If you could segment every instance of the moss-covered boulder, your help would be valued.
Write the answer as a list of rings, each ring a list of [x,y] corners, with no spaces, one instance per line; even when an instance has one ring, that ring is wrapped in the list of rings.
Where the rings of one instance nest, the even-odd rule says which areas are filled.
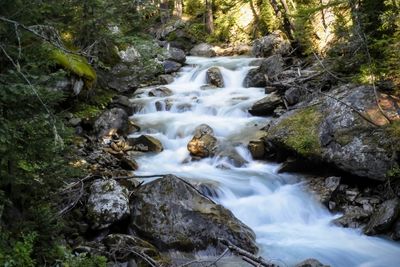
[[[218,252],[222,252],[225,248],[219,244],[218,238],[225,239],[246,250],[253,253],[257,252],[257,247],[255,243],[255,236],[251,229],[238,220],[231,212],[220,205],[216,204],[208,198],[203,195],[191,185],[178,177],[172,175],[168,175],[162,178],[146,184],[137,190],[131,207],[132,215],[131,227],[142,237],[144,237],[162,251],[169,250],[187,251],[189,252],[203,250],[210,248],[215,248]]]
[[[379,180],[385,180],[393,169],[397,167],[397,151],[399,151],[398,136],[396,136],[396,126],[375,126],[361,116],[368,118],[378,124],[384,123],[384,119],[379,111],[375,101],[373,88],[369,86],[344,85],[329,92],[334,98],[321,95],[311,102],[301,104],[298,109],[289,112],[279,118],[271,124],[265,141],[271,142],[281,148],[291,151],[300,156],[321,162],[331,163],[340,169],[358,176]],[[353,110],[361,112],[362,116]]]

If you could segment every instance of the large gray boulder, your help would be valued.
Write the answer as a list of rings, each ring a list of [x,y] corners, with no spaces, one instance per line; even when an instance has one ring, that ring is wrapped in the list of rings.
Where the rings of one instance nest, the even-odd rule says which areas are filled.
[[[278,107],[283,104],[283,102],[281,98],[276,92],[272,92],[265,97],[258,101],[254,103],[250,110],[249,109],[249,113],[253,115],[258,116],[272,115],[274,110]]]
[[[216,148],[217,143],[217,139],[214,136],[213,129],[209,126],[205,124],[201,124],[195,129],[193,138],[188,143],[187,147],[189,151],[192,156],[201,157],[201,158],[213,156],[215,154],[217,147]]]
[[[180,251],[198,251],[213,247],[220,251],[224,250],[224,247],[219,246],[219,238],[225,239],[242,248],[252,253],[257,253],[257,248],[255,241],[255,236],[251,229],[238,220],[231,212],[220,205],[216,204],[208,198],[201,194],[191,185],[177,177],[172,175],[167,176],[149,183],[139,188],[135,193],[136,197],[131,207],[132,213],[132,219],[131,226],[139,235],[144,237],[161,250],[165,250],[172,249]]]
[[[273,55],[262,61],[259,67],[255,69],[251,69],[247,74],[243,82],[244,87],[262,87],[266,86],[267,81],[275,80],[277,76],[283,71],[284,63],[282,56],[278,54],[279,55]]]
[[[380,207],[375,211],[365,229],[363,230],[368,234],[374,234],[381,233],[389,229],[399,216],[400,208],[400,202],[398,198],[393,198],[395,199],[388,200],[382,203]]]
[[[97,180],[90,186],[90,193],[87,204],[87,216],[91,223],[92,229],[103,229],[120,220],[127,217],[129,214],[129,194],[127,189],[121,186],[114,180]]]
[[[115,133],[122,134],[126,134],[129,128],[129,120],[128,115],[124,109],[118,108],[112,108],[112,109],[104,111],[94,123],[94,130],[98,137],[101,137],[114,134]]]
[[[205,43],[201,43],[193,47],[190,51],[190,55],[194,56],[209,57],[214,57],[216,56],[216,52],[214,50],[213,46],[209,44]]]
[[[373,87],[367,86],[343,85],[329,92],[334,98],[321,95],[309,103],[300,103],[306,108],[300,108],[286,113],[271,124],[267,134],[266,140],[283,149],[292,151],[301,156],[314,160],[330,163],[340,169],[355,175],[383,181],[397,163],[396,153],[398,145],[392,132],[385,127],[375,127],[348,106],[358,110],[366,117],[374,116],[373,119],[378,122],[383,120],[375,101]]]
[[[169,47],[168,50],[168,54],[167,59],[170,60],[183,64],[186,60],[186,56],[184,51],[178,48],[173,47]]]
[[[208,84],[213,85],[220,88],[224,87],[224,82],[222,74],[219,68],[217,67],[212,67],[208,69],[206,73],[206,80]]]
[[[290,42],[283,38],[283,34],[279,32],[275,32],[263,37],[258,39],[253,42],[253,51],[252,49],[253,56],[258,57],[267,57],[275,54],[288,55],[291,49]]]

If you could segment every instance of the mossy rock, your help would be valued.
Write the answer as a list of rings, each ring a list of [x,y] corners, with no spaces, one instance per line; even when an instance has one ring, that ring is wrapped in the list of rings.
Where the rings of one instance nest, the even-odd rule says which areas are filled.
[[[270,138],[275,139],[280,143],[304,157],[317,156],[321,153],[321,146],[318,132],[322,120],[323,114],[314,107],[309,107],[296,112],[290,116],[286,117],[281,120],[269,130],[267,137]]]
[[[97,77],[95,71],[91,65],[87,61],[84,57],[74,54],[69,54],[64,52],[60,50],[52,50],[50,56],[55,62],[63,67],[67,70],[76,75],[84,80],[87,88],[92,88],[93,84]]]

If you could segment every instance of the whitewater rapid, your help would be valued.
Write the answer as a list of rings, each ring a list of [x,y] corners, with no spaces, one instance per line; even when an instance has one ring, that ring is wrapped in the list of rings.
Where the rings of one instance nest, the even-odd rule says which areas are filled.
[[[307,258],[315,258],[325,264],[343,267],[364,266],[400,266],[400,245],[382,238],[365,236],[360,230],[343,228],[332,225],[331,221],[339,216],[332,214],[309,193],[305,192],[301,175],[276,174],[280,165],[263,161],[253,160],[246,147],[248,141],[256,137],[257,131],[268,123],[269,118],[251,116],[247,111],[254,102],[265,96],[263,88],[243,88],[242,83],[247,71],[252,68],[249,64],[255,59],[240,57],[228,57],[210,58],[188,57],[186,62],[187,66],[183,68],[173,83],[165,86],[174,92],[171,96],[161,97],[149,97],[146,90],[139,90],[132,101],[143,108],[131,117],[141,127],[141,131],[132,135],[149,134],[160,140],[165,148],[161,153],[141,156],[137,160],[140,167],[136,174],[140,175],[163,174],[174,174],[181,177],[203,182],[215,186],[218,193],[214,200],[229,209],[255,232],[261,255],[268,259],[274,259],[277,264],[291,266]],[[220,141],[230,143],[243,158],[250,162],[241,168],[234,167],[227,158],[215,157],[193,162],[188,161],[189,155],[187,144],[193,136],[194,129],[203,122],[213,128],[216,138]],[[206,83],[206,70],[213,66],[219,66],[224,79],[225,87],[212,89],[203,87]],[[161,110],[157,111],[156,105],[161,106]]]

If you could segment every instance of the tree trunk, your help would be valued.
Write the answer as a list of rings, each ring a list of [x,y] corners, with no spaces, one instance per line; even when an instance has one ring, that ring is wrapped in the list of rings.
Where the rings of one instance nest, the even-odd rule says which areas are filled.
[[[214,32],[213,14],[212,5],[212,0],[206,0],[206,9],[205,20],[205,24],[207,32],[211,34],[212,33]]]
[[[169,20],[169,9],[168,0],[161,0],[160,5],[160,13],[161,23],[164,24]]]
[[[175,0],[174,3],[174,8],[173,15],[178,18],[182,18],[183,2],[183,0]]]
[[[254,25],[252,35],[253,39],[257,38],[256,37],[259,26],[260,21],[259,16],[257,12],[256,7],[253,2],[253,0],[250,0],[250,5],[254,18]]]

